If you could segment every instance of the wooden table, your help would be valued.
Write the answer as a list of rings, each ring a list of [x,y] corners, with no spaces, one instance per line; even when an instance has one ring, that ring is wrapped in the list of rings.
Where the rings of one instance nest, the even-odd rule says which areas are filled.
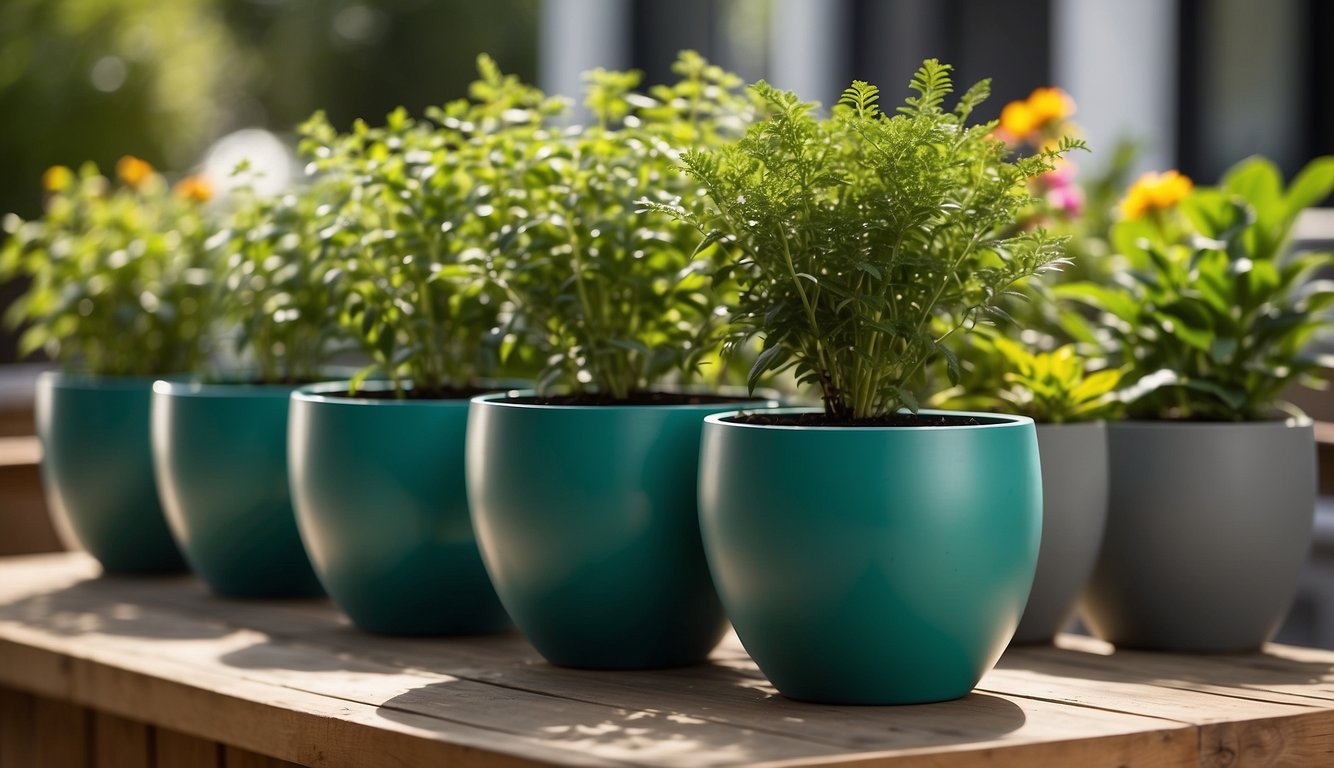
[[[969,697],[956,702],[910,707],[840,707],[800,704],[778,696],[732,637],[703,666],[669,671],[600,673],[550,667],[517,635],[458,639],[395,639],[361,635],[326,601],[247,602],[214,598],[192,577],[99,578],[97,566],[83,554],[0,558],[0,766],[271,766],[292,763],[315,766],[815,766],[1211,766],[1334,766],[1334,653],[1274,645],[1263,654],[1206,657],[1118,651],[1089,638],[1062,637],[1058,647],[1013,649]]]

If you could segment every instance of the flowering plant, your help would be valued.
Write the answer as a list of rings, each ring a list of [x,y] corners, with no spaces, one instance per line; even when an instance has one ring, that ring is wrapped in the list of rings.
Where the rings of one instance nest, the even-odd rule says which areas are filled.
[[[1281,405],[1281,392],[1295,380],[1313,384],[1317,361],[1306,352],[1309,340],[1330,324],[1329,310],[1334,304],[1334,282],[1310,279],[1319,269],[1334,264],[1334,254],[1289,251],[1291,230],[1300,212],[1334,192],[1334,156],[1313,160],[1285,187],[1279,171],[1267,160],[1252,157],[1229,170],[1217,187],[1198,188],[1177,172],[1145,176],[1131,189],[1121,207],[1124,219],[1113,228],[1112,241],[1129,268],[1115,273],[1115,285],[1080,283],[1056,287],[1057,294],[1080,301],[1101,313],[1105,331],[1076,326],[1071,329],[1084,343],[1102,343],[1125,367],[1128,386],[1121,394],[1133,418],[1239,421],[1270,418]]]
[[[146,161],[126,156],[116,164],[119,185],[114,186],[90,163],[75,171],[61,166],[53,167],[42,177],[46,193],[44,216],[28,222],[11,213],[2,222],[9,237],[0,252],[0,280],[30,277],[31,287],[7,310],[6,321],[15,326],[28,325],[20,339],[20,354],[27,355],[41,350],[68,368],[92,374],[150,376],[197,370],[205,359],[212,293],[210,256],[205,246],[212,225],[202,206],[211,195],[207,183],[198,177],[184,180],[173,189]]]

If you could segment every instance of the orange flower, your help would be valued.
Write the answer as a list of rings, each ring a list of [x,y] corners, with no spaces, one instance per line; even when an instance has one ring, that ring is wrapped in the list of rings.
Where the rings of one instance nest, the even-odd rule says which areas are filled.
[[[213,186],[203,175],[193,175],[180,180],[174,187],[174,192],[179,198],[198,203],[205,203],[213,198]]]
[[[56,193],[64,190],[69,187],[74,180],[74,174],[68,167],[57,165],[49,168],[45,171],[42,177],[42,181],[43,189],[49,193]]]
[[[1013,101],[1006,105],[1001,112],[999,128],[1009,139],[1016,141],[1023,141],[1037,128],[1039,124],[1033,112],[1026,101]]]
[[[116,174],[122,182],[133,189],[138,189],[155,174],[154,168],[148,162],[133,156],[127,155],[120,158],[116,165]]]
[[[1122,215],[1128,220],[1139,219],[1152,212],[1170,209],[1178,204],[1187,197],[1193,188],[1192,180],[1175,170],[1170,170],[1163,173],[1148,172],[1139,177],[1129,190],[1120,205]]]
[[[1063,90],[1053,87],[1042,87],[1034,90],[1027,99],[1010,102],[1003,109],[1000,116],[999,131],[1004,139],[1012,143],[1030,141],[1034,134],[1064,120],[1075,112],[1075,103]]]
[[[1042,126],[1054,121],[1064,120],[1075,112],[1075,105],[1073,101],[1062,89],[1054,87],[1042,87],[1034,90],[1027,99],[1027,105],[1037,125]]]

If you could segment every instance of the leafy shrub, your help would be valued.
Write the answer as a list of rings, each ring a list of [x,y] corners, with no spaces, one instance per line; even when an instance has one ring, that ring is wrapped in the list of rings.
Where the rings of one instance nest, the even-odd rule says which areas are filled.
[[[391,113],[381,128],[357,121],[350,132],[338,134],[319,113],[301,127],[301,147],[313,173],[344,189],[334,217],[319,235],[337,244],[336,259],[327,281],[337,289],[340,321],[375,362],[358,379],[377,369],[387,376],[401,394],[410,381],[419,394],[470,386],[495,372],[511,308],[489,251],[482,248],[488,234],[523,213],[514,202],[497,199],[488,178],[500,147],[499,133],[518,141],[561,110],[560,103],[502,73],[488,57],[479,58],[480,79],[471,87],[471,97],[428,111],[426,119],[412,119],[403,108]]]
[[[496,207],[517,207],[524,215],[496,231],[489,244],[501,257],[500,275],[514,301],[523,341],[545,364],[537,385],[544,393],[558,387],[619,400],[654,386],[673,374],[688,376],[717,343],[719,298],[710,278],[712,263],[696,250],[698,235],[669,211],[645,203],[699,205],[702,190],[682,171],[679,146],[712,146],[743,129],[751,114],[750,103],[740,92],[742,80],[688,51],[674,64],[679,82],[638,94],[639,73],[596,71],[589,74],[586,102],[598,121],[590,127],[529,133],[502,132],[492,136],[486,157],[496,159],[488,175]]]
[[[235,328],[235,350],[243,360],[255,364],[258,380],[267,383],[296,383],[318,380],[322,368],[347,337],[340,326],[334,254],[339,241],[333,236],[337,220],[336,202],[345,194],[343,179],[325,176],[276,197],[259,196],[245,187],[235,193],[226,227],[209,242],[216,250],[224,290],[218,300],[220,319]]]
[[[1055,160],[1083,143],[1071,139],[1013,162],[1004,143],[992,136],[995,123],[966,124],[973,111],[990,94],[987,80],[972,86],[950,111],[941,106],[953,89],[949,66],[927,59],[911,81],[912,95],[893,117],[880,111],[877,87],[856,80],[828,119],[820,120],[796,96],[761,82],[751,88],[772,116],[752,126],[740,141],[714,150],[691,151],[684,158],[689,171],[705,186],[711,204],[706,210],[677,207],[676,213],[704,233],[706,245],[717,243],[738,256],[718,277],[735,280],[739,290],[731,318],[733,347],[759,334],[764,347],[750,373],[751,385],[764,373],[792,368],[799,382],[818,387],[830,419],[856,422],[891,415],[904,407],[916,411],[920,399],[914,391],[929,360],[942,355],[953,379],[959,367],[943,339],[974,324],[982,312],[1004,316],[996,301],[1017,283],[1062,263],[1060,243],[1040,230],[1006,236],[1020,212],[1033,202],[1026,182],[1051,169]]]
[[[1017,413],[1031,417],[1037,422],[1058,424],[1112,418],[1120,412],[1120,404],[1115,391],[1121,377],[1120,370],[1108,368],[1091,371],[1072,343],[1048,351],[1031,351],[1025,345],[1004,336],[974,333],[967,348],[970,361],[981,360],[994,365],[964,373],[961,384],[937,394],[932,400],[933,406],[954,409]]]

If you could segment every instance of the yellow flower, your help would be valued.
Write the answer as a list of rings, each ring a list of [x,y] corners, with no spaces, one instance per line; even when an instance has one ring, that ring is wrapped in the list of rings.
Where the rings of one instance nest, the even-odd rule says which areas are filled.
[[[175,185],[174,192],[179,198],[198,203],[207,203],[213,196],[213,185],[201,174],[184,178]]]
[[[1048,123],[1065,119],[1074,113],[1075,105],[1073,101],[1062,89],[1054,87],[1042,87],[1034,90],[1027,99],[1027,106],[1038,126],[1042,126]]]
[[[1148,172],[1139,177],[1129,190],[1120,205],[1122,215],[1129,220],[1140,219],[1151,212],[1171,209],[1187,197],[1193,188],[1192,180],[1175,170],[1170,170],[1163,173]]]
[[[57,165],[47,169],[42,177],[42,184],[45,191],[49,193],[57,193],[66,189],[74,182],[74,174],[68,167]]]
[[[154,168],[148,162],[133,156],[127,155],[120,158],[116,165],[116,172],[119,179],[128,186],[134,189],[138,189],[155,174]]]
[[[1037,128],[1039,124],[1033,112],[1026,101],[1013,101],[1006,105],[1001,112],[999,128],[1012,141],[1023,141]]]

